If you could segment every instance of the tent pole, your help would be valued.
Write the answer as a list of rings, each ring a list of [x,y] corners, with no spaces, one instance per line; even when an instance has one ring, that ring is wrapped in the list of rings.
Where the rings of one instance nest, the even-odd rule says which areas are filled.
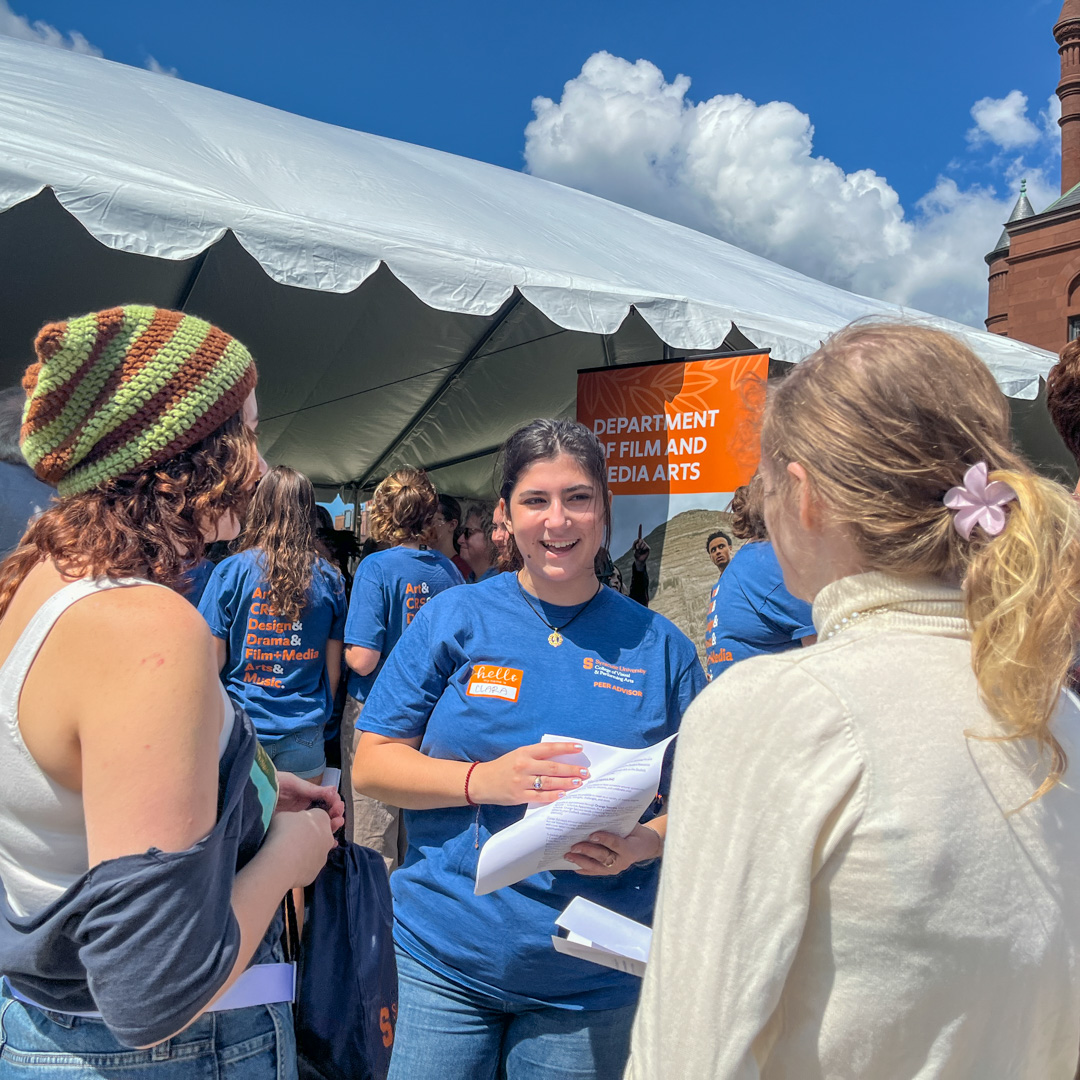
[[[610,367],[615,366],[615,361],[611,349],[611,343],[608,335],[602,335],[602,345],[604,360],[604,367]]]
[[[469,462],[498,452],[502,447],[503,443],[498,443],[466,454],[436,462],[425,466],[426,470],[431,472]]]
[[[208,255],[209,247],[196,256],[190,273],[181,290],[176,306],[176,310],[183,311],[199,277]]]
[[[476,359],[521,300],[521,295],[516,289],[496,313],[491,324],[468,353],[452,370],[396,437],[356,483],[361,488],[365,488],[380,469],[411,436],[440,402],[444,395],[472,362]]]

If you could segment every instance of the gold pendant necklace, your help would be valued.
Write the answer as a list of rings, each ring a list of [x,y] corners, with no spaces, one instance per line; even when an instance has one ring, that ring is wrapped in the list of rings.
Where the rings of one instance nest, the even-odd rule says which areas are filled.
[[[528,606],[551,632],[547,638],[549,645],[554,648],[560,647],[565,639],[561,631],[565,629],[587,609],[603,587],[602,583],[597,582],[597,590],[589,600],[568,620],[561,627],[557,627],[548,621],[532,603],[522,586],[519,578],[515,575],[520,593]]]

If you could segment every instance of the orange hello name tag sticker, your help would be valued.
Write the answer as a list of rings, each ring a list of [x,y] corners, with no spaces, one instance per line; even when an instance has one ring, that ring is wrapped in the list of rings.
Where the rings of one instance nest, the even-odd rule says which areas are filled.
[[[478,664],[473,666],[473,672],[467,688],[467,696],[497,698],[512,702],[517,702],[523,674],[522,670],[487,664]]]

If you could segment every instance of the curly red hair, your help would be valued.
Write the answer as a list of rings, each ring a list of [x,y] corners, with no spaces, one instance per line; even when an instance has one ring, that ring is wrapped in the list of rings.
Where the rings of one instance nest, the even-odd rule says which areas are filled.
[[[259,476],[256,437],[238,412],[208,436],[163,464],[116,478],[91,490],[57,500],[31,523],[18,547],[0,565],[0,618],[6,611],[16,591],[29,572],[39,563],[51,559],[65,576],[138,577],[175,588],[186,571],[203,556],[206,544],[203,530],[230,512],[242,519]]]

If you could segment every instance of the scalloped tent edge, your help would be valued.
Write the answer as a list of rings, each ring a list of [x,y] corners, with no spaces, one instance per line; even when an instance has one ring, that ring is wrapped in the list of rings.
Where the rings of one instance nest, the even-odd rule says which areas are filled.
[[[796,363],[842,324],[871,315],[917,319],[958,333],[983,357],[1007,395],[1032,399],[1055,357],[1041,350],[831,287],[700,233],[535,177],[310,120],[142,70],[27,43],[0,39],[0,238],[12,279],[0,293],[0,360],[7,383],[21,373],[34,332],[45,320],[134,300],[197,311],[245,341],[259,359],[263,435],[269,459],[294,464],[323,486],[370,483],[405,461],[429,466],[442,489],[477,495],[490,491],[491,451],[512,428],[538,414],[573,414],[577,369],[745,347],[771,348],[774,360]]]

